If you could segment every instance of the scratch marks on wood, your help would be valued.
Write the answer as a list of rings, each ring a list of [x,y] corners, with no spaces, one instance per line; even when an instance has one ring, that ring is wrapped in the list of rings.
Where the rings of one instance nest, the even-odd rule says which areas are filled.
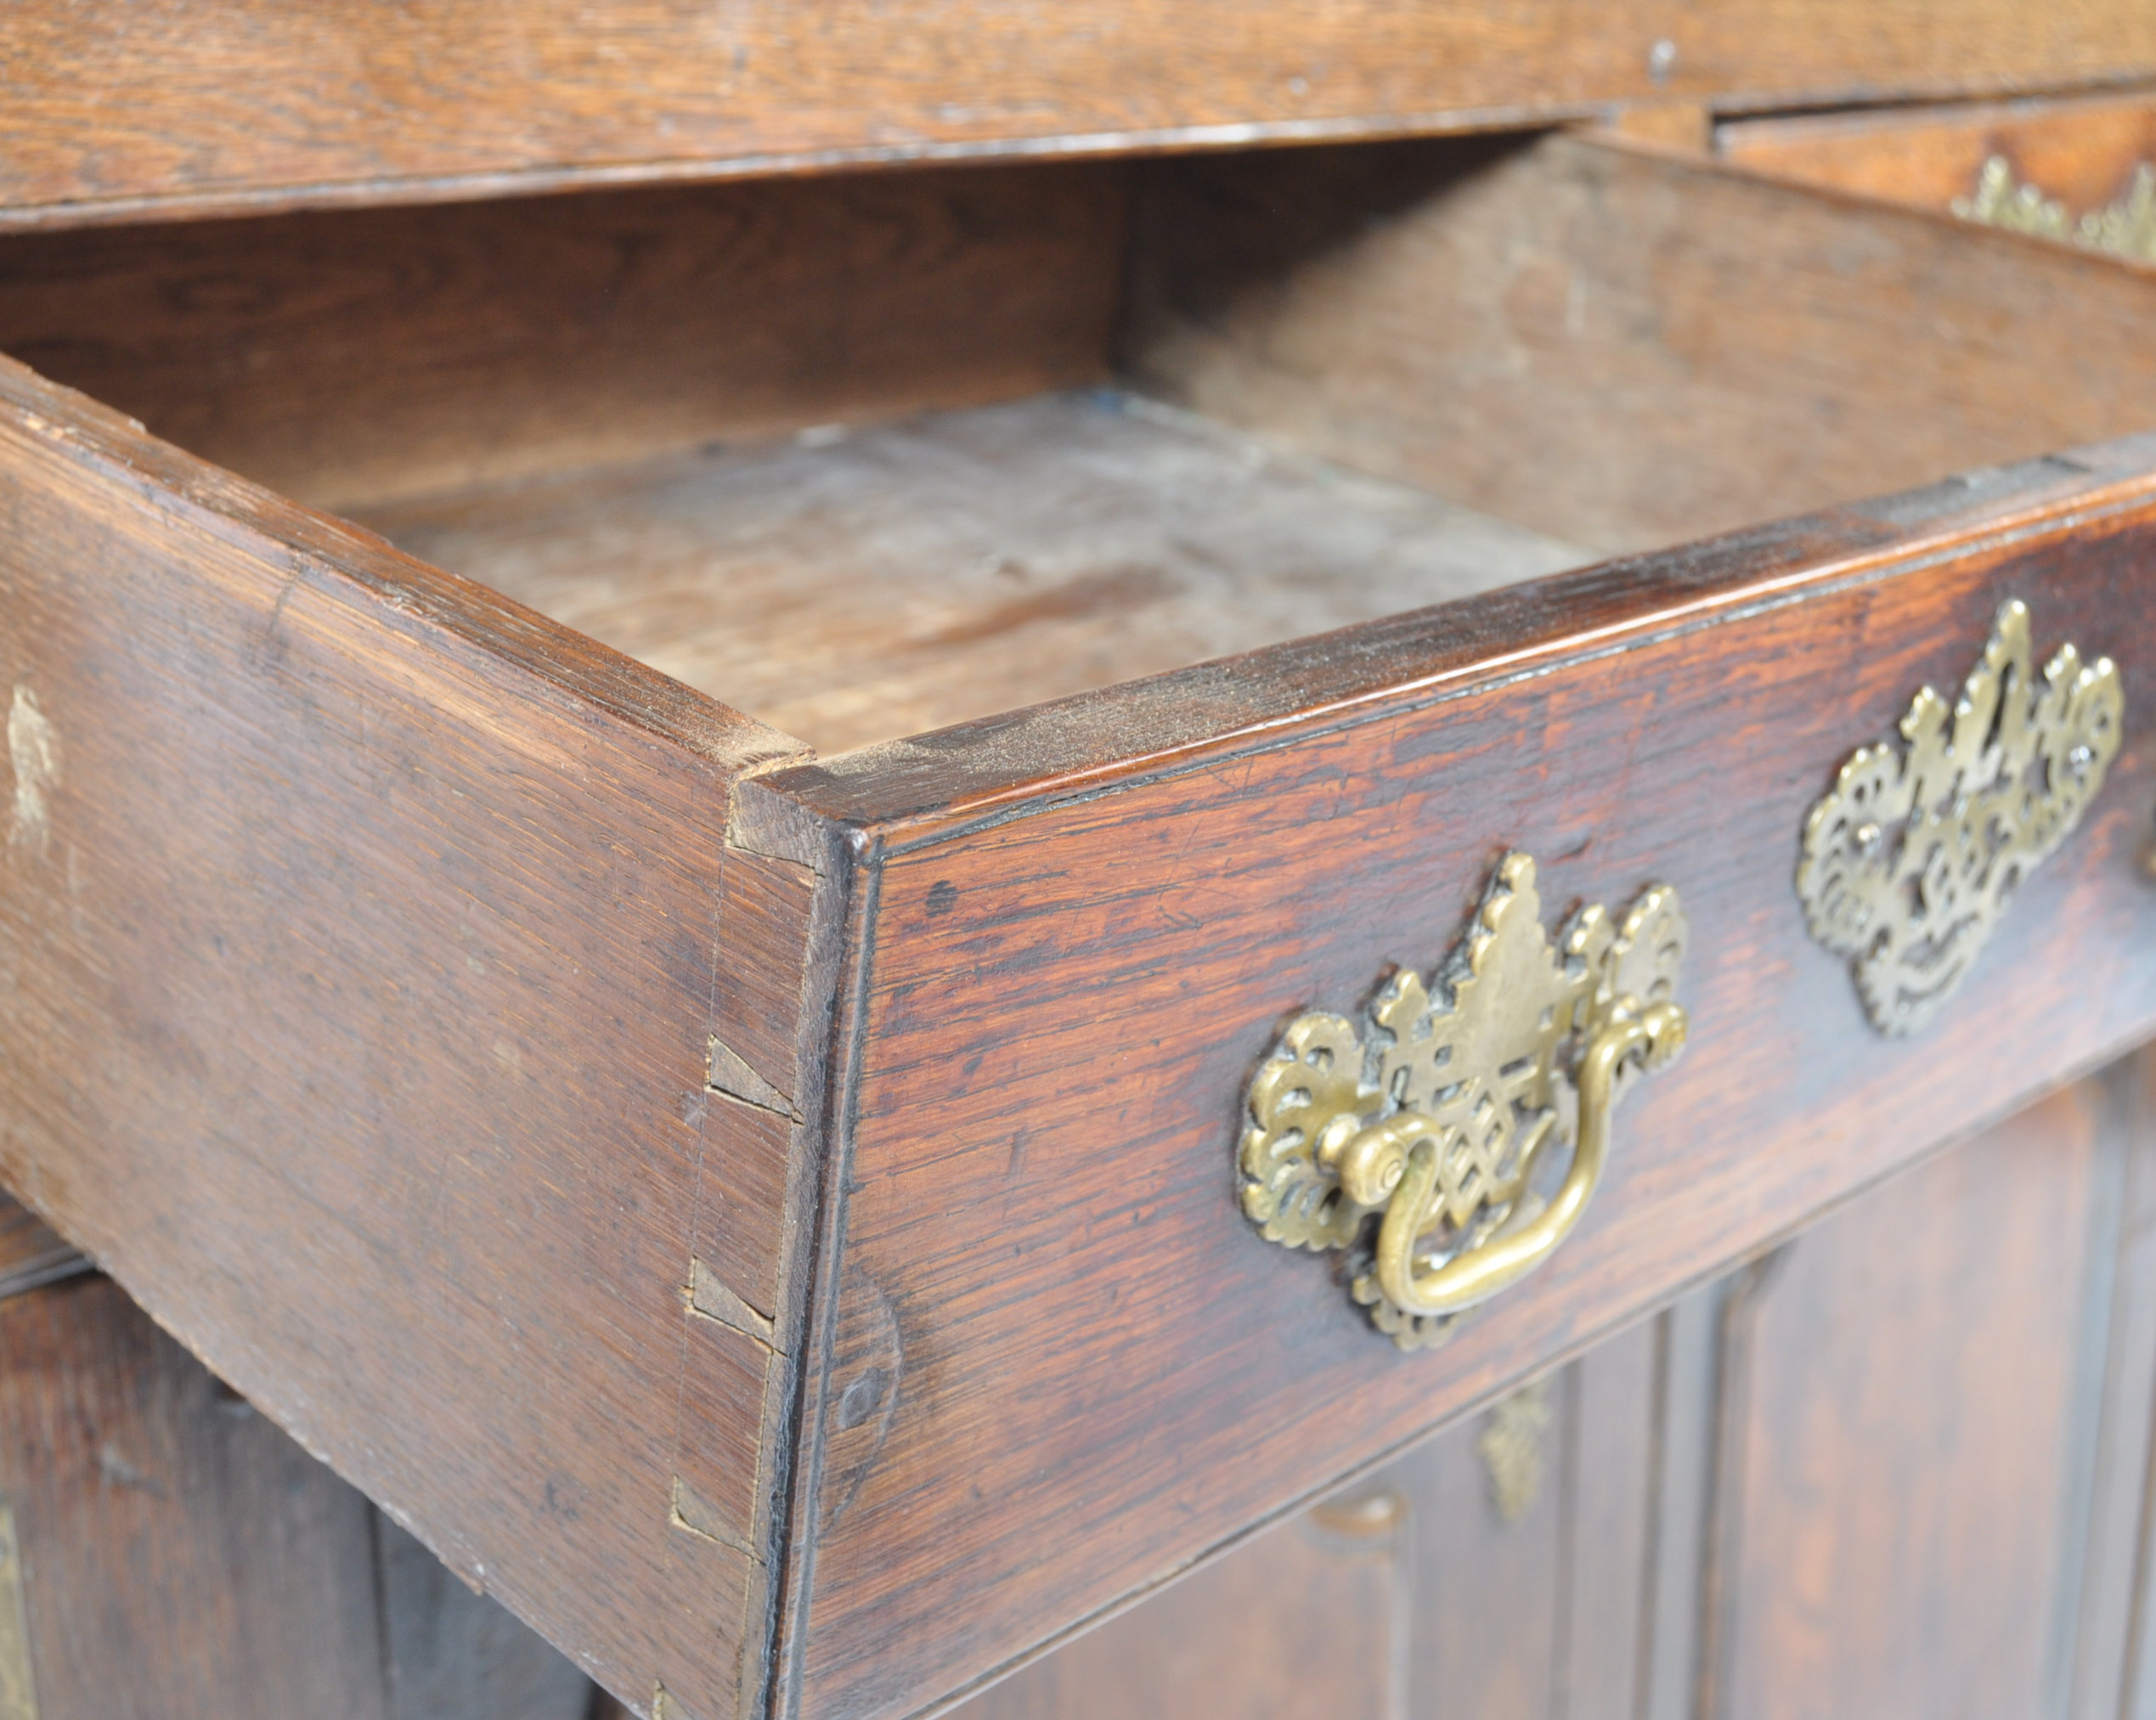
[[[34,847],[42,859],[48,845],[50,828],[49,791],[59,783],[61,755],[59,732],[42,712],[33,692],[19,684],[14,687],[7,725],[8,749],[14,781],[9,838],[11,844]]]

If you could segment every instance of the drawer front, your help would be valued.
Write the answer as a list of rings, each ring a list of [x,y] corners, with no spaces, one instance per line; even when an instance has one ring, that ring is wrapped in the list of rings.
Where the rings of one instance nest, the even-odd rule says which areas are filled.
[[[727,783],[777,737],[547,623],[151,442],[127,422],[0,362],[0,653],[12,765],[0,894],[0,1050],[7,1099],[0,1174],[234,1384],[421,1533],[466,1579],[499,1594],[619,1689],[672,1687],[712,1714],[731,1711],[744,1647],[760,1677],[770,1409],[785,1383],[779,1277],[795,1088],[787,969],[799,1001],[809,874],[723,850]],[[714,967],[720,914],[748,959]],[[716,1072],[761,1102],[710,1091],[716,1038],[731,1059]]]
[[[791,1619],[801,1713],[895,1713],[968,1683],[1779,1237],[1911,1158],[2156,1029],[2156,888],[2145,869],[2156,778],[2148,739],[2156,616],[2144,599],[2156,538],[2156,446],[2126,443],[1347,633],[768,779],[771,786],[875,832],[873,914],[862,949],[840,1206],[829,1215],[820,1480],[806,1615]],[[1391,963],[1428,973],[1452,947],[1506,849],[1537,855],[1548,917],[1664,880],[1681,891],[1692,932],[1679,992],[1690,1016],[1690,1047],[1624,1102],[1604,1184],[1580,1226],[1546,1265],[1427,1352],[1404,1354],[1374,1330],[1325,1260],[1269,1245],[1239,1205],[1235,1151],[1251,1076],[1299,1011],[1357,1012]],[[1890,737],[1920,685],[1957,691],[2008,599],[2028,605],[2042,657],[2066,640],[2118,663],[2127,696],[2125,744],[2077,831],[2026,879],[1963,988],[1922,1032],[1891,1038],[1871,1026],[1847,962],[1813,941],[1794,882],[1805,818],[1856,747]]]

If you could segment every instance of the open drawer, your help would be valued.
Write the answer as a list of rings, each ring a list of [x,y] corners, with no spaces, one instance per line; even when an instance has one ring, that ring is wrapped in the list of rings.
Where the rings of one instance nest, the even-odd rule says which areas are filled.
[[[1,257],[0,408],[0,641],[14,777],[0,911],[1,1176],[246,1395],[644,1713],[895,1716],[958,1694],[2031,1094],[2156,1031],[2156,896],[2142,866],[2156,783],[2139,683],[2156,662],[2156,442],[2130,439],[2156,409],[2156,280],[2100,257],[1654,152],[1553,136],[874,176],[15,237]],[[1673,884],[1688,911],[1690,1051],[1627,1098],[1599,1193],[1548,1263],[1419,1351],[1375,1331],[1337,1262],[1268,1244],[1238,1199],[1247,1091],[1298,1011],[1356,1012],[1391,965],[1437,970],[1508,849],[1535,856],[1546,913]],[[1855,747],[1889,739],[1919,687],[1959,688],[2009,600],[2124,680],[2125,729],[2057,765],[2093,792],[1922,1032],[1878,1032],[1842,957],[1813,941],[1795,883],[1807,816]]]

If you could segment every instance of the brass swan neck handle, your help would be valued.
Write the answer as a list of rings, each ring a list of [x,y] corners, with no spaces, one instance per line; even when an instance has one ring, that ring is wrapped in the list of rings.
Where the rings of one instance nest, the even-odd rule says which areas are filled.
[[[1618,924],[1598,905],[1573,915],[1554,946],[1542,923],[1532,859],[1515,852],[1502,860],[1465,939],[1430,984],[1412,972],[1395,973],[1357,1023],[1315,1012],[1296,1018],[1251,1081],[1239,1155],[1244,1209],[1267,1239],[1288,1246],[1349,1252],[1352,1295],[1403,1349],[1440,1343],[1460,1316],[1529,1275],[1572,1233],[1599,1185],[1610,1153],[1611,1116],[1628,1070],[1660,1068],[1684,1047],[1689,1021],[1672,995],[1688,931],[1675,890],[1658,884],[1642,893]],[[1570,1144],[1561,1184],[1544,1197],[1538,1172]]]
[[[1406,1313],[1426,1318],[1456,1316],[1508,1289],[1543,1264],[1576,1226],[1600,1183],[1608,1155],[1617,1075],[1628,1062],[1657,1069],[1681,1050],[1688,1024],[1683,1008],[1664,1001],[1608,1025],[1590,1041],[1576,1068],[1579,1123],[1572,1160],[1557,1192],[1544,1204],[1529,1198],[1485,1241],[1430,1269],[1418,1266],[1415,1249],[1440,1185],[1442,1134],[1418,1115],[1405,1130],[1399,1117],[1376,1126],[1411,1138],[1403,1175],[1386,1210],[1376,1246],[1374,1271],[1385,1294]],[[1525,1171],[1531,1177],[1534,1154],[1530,1150]]]

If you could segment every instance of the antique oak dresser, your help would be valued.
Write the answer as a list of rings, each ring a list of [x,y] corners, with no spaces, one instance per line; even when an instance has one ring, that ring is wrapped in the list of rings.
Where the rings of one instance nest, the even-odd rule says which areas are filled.
[[[313,1713],[463,1720],[607,1708],[670,1720],[1053,1719],[2156,1714],[2149,1462],[2155,1356],[2156,793],[2156,11],[2130,0],[702,0],[283,6],[274,0],[14,0],[0,14],[0,1180],[20,1200],[0,1283],[0,1718]]]

